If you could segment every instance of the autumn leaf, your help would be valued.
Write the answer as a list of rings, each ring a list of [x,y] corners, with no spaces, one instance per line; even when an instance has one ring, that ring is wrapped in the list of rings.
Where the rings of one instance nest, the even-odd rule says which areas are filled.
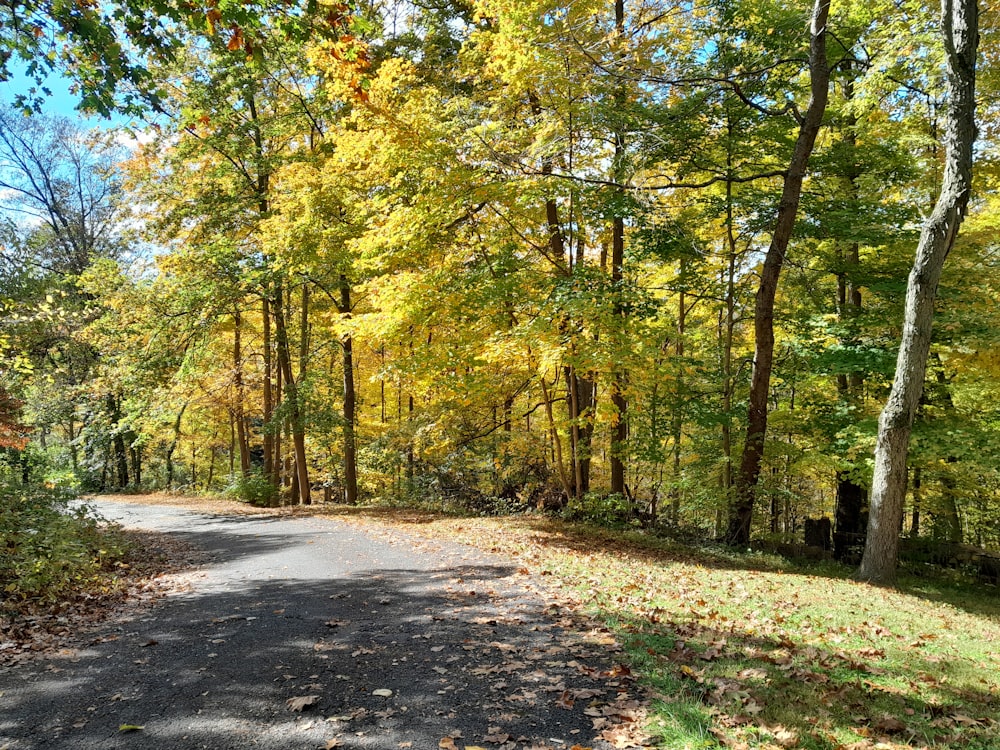
[[[458,750],[453,738],[449,736],[445,736],[440,739],[437,747],[441,750]]]
[[[555,702],[557,706],[564,709],[572,709],[574,705],[574,698],[569,690],[564,690]]]
[[[906,725],[901,721],[893,717],[887,715],[878,720],[875,724],[872,725],[875,730],[889,734],[895,734],[905,731]]]
[[[206,14],[206,21],[207,29],[210,35],[215,35],[216,23],[221,20],[222,14],[218,9],[212,7]]]
[[[951,719],[956,723],[962,725],[972,727],[980,725],[980,721],[965,715],[956,713],[951,715]]]
[[[230,51],[236,51],[240,49],[244,46],[244,39],[242,29],[235,25],[232,29],[232,33],[227,45],[227,49]]]
[[[309,695],[290,698],[286,702],[286,706],[291,710],[297,712],[302,712],[305,708],[313,706],[317,704],[320,698],[318,695]]]

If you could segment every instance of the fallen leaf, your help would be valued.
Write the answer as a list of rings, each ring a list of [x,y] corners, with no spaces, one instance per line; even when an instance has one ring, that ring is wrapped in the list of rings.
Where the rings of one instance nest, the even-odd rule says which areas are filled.
[[[305,708],[316,705],[321,697],[316,695],[309,695],[290,698],[286,701],[286,705],[291,711],[302,712]]]
[[[784,748],[791,748],[797,745],[799,741],[798,733],[780,726],[769,728],[777,743]]]
[[[951,715],[951,718],[955,723],[971,727],[980,725],[980,721],[965,715],[956,713]]]
[[[389,689],[377,689],[372,692],[372,695],[377,696],[389,698],[393,695],[393,691]]]
[[[335,748],[341,747],[344,745],[339,738],[333,738],[326,741],[324,745],[324,750],[332,750]]]
[[[890,734],[898,733],[903,731],[906,729],[906,725],[902,721],[890,716],[884,716],[872,726],[878,731]]]
[[[439,739],[438,747],[442,750],[457,750],[457,747],[454,742],[453,738],[447,736]]]
[[[119,728],[119,732],[127,732],[143,730],[144,726],[140,725],[122,724]]]

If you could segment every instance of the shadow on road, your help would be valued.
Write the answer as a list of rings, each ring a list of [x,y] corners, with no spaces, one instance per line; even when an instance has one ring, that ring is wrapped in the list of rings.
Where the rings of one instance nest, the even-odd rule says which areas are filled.
[[[595,738],[594,722],[610,726],[630,717],[632,685],[625,669],[614,665],[607,633],[580,634],[572,617],[525,591],[510,565],[470,560],[469,550],[416,550],[421,543],[403,537],[392,544],[321,522],[196,517],[177,535],[210,552],[213,561],[193,590],[170,599],[105,632],[83,650],[1,671],[0,747],[18,750],[41,748],[265,748],[282,749],[323,747],[334,738],[345,748],[437,748],[444,736],[457,743],[494,748],[609,746]]]

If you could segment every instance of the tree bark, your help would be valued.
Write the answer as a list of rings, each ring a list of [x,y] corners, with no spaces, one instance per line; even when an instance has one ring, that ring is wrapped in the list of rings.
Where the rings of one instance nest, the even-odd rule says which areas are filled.
[[[131,432],[133,440],[129,447],[129,451],[133,484],[137,491],[141,488],[142,476],[142,446],[135,443],[136,436]]]
[[[827,25],[830,7],[830,0],[815,0],[810,22],[811,37],[809,63],[811,95],[808,107],[801,121],[789,168],[785,175],[772,240],[765,258],[755,304],[755,349],[745,441],[736,482],[734,503],[731,509],[726,539],[730,544],[745,545],[749,540],[757,485],[763,458],[768,417],[767,401],[773,364],[774,344],[773,317],[778,281],[794,226],[807,167],[827,105],[830,74],[826,53]]]
[[[343,386],[344,454],[344,501],[352,506],[358,503],[356,443],[355,429],[356,423],[356,397],[353,356],[353,339],[349,332],[344,337],[342,343]],[[345,275],[340,276],[340,297],[339,312],[346,318],[350,318],[351,306],[350,285]]]
[[[264,473],[267,478],[276,488],[279,484],[279,475],[275,453],[273,425],[271,424],[273,416],[273,372],[270,304],[266,292],[262,302],[262,325],[263,339],[262,343],[263,359],[263,432],[262,438],[263,448]]]
[[[174,470],[173,455],[180,441],[182,420],[188,404],[186,402],[179,411],[174,421],[171,442],[166,451],[165,457],[166,479],[167,489],[172,489],[174,480]]]
[[[129,482],[128,459],[128,454],[120,422],[122,417],[120,407],[120,397],[109,393],[106,399],[113,431],[112,444],[112,451],[114,467],[115,487],[120,490],[127,487]]]
[[[672,407],[671,424],[672,462],[672,485],[669,492],[671,501],[670,514],[672,523],[679,524],[681,501],[681,445],[683,430],[685,405],[684,366],[687,306],[685,290],[687,273],[686,258],[682,255],[679,262],[678,277],[679,285],[676,336],[674,344],[675,378],[675,395]]]
[[[854,565],[858,560],[858,552],[863,545],[868,501],[868,489],[857,482],[851,471],[842,469],[836,473],[836,496],[834,534],[834,557],[840,561]],[[841,343],[845,345],[856,343],[855,327],[862,308],[862,295],[856,276],[860,265],[859,243],[853,242],[840,252],[840,268],[838,274],[838,310],[840,323],[846,330]],[[844,143],[849,157],[845,175],[849,199],[856,202],[859,196],[858,183],[861,173],[856,156],[857,142],[856,134],[857,118],[849,108],[845,121]],[[859,405],[863,398],[863,373],[856,371],[838,374],[836,379],[839,398],[847,405]],[[848,77],[844,84],[844,97],[849,104],[855,98],[851,67],[846,70]]]
[[[941,191],[933,211],[923,226],[907,288],[902,336],[893,384],[887,403],[880,416],[866,546],[856,578],[878,584],[890,584],[895,580],[904,497],[906,492],[908,450],[912,426],[923,388],[931,337],[934,302],[945,261],[954,243],[970,197],[975,136],[975,68],[978,40],[978,0],[942,0],[941,30],[946,56],[949,100],[945,117],[945,164]]]

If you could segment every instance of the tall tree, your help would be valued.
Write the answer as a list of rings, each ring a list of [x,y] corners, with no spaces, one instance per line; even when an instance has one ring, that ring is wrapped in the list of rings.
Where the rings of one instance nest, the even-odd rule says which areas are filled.
[[[811,14],[809,63],[810,95],[808,107],[800,119],[798,133],[790,163],[785,175],[770,245],[763,264],[754,310],[755,346],[745,441],[735,487],[736,496],[731,510],[726,539],[729,543],[742,545],[749,541],[757,484],[763,459],[768,416],[768,402],[774,355],[774,310],[779,278],[794,228],[807,167],[821,126],[829,95],[830,68],[827,56],[828,21],[830,10],[830,0],[816,0]]]
[[[913,266],[908,279],[902,335],[892,389],[880,417],[867,539],[857,578],[876,583],[891,583],[895,578],[903,506],[907,482],[907,459],[912,426],[923,388],[930,346],[935,297],[945,262],[953,246],[970,199],[973,161],[973,146],[976,138],[975,105],[976,60],[979,38],[977,0],[942,0],[941,33],[947,69],[948,100],[943,138],[945,145],[944,175],[939,196],[933,211],[923,226]]]

